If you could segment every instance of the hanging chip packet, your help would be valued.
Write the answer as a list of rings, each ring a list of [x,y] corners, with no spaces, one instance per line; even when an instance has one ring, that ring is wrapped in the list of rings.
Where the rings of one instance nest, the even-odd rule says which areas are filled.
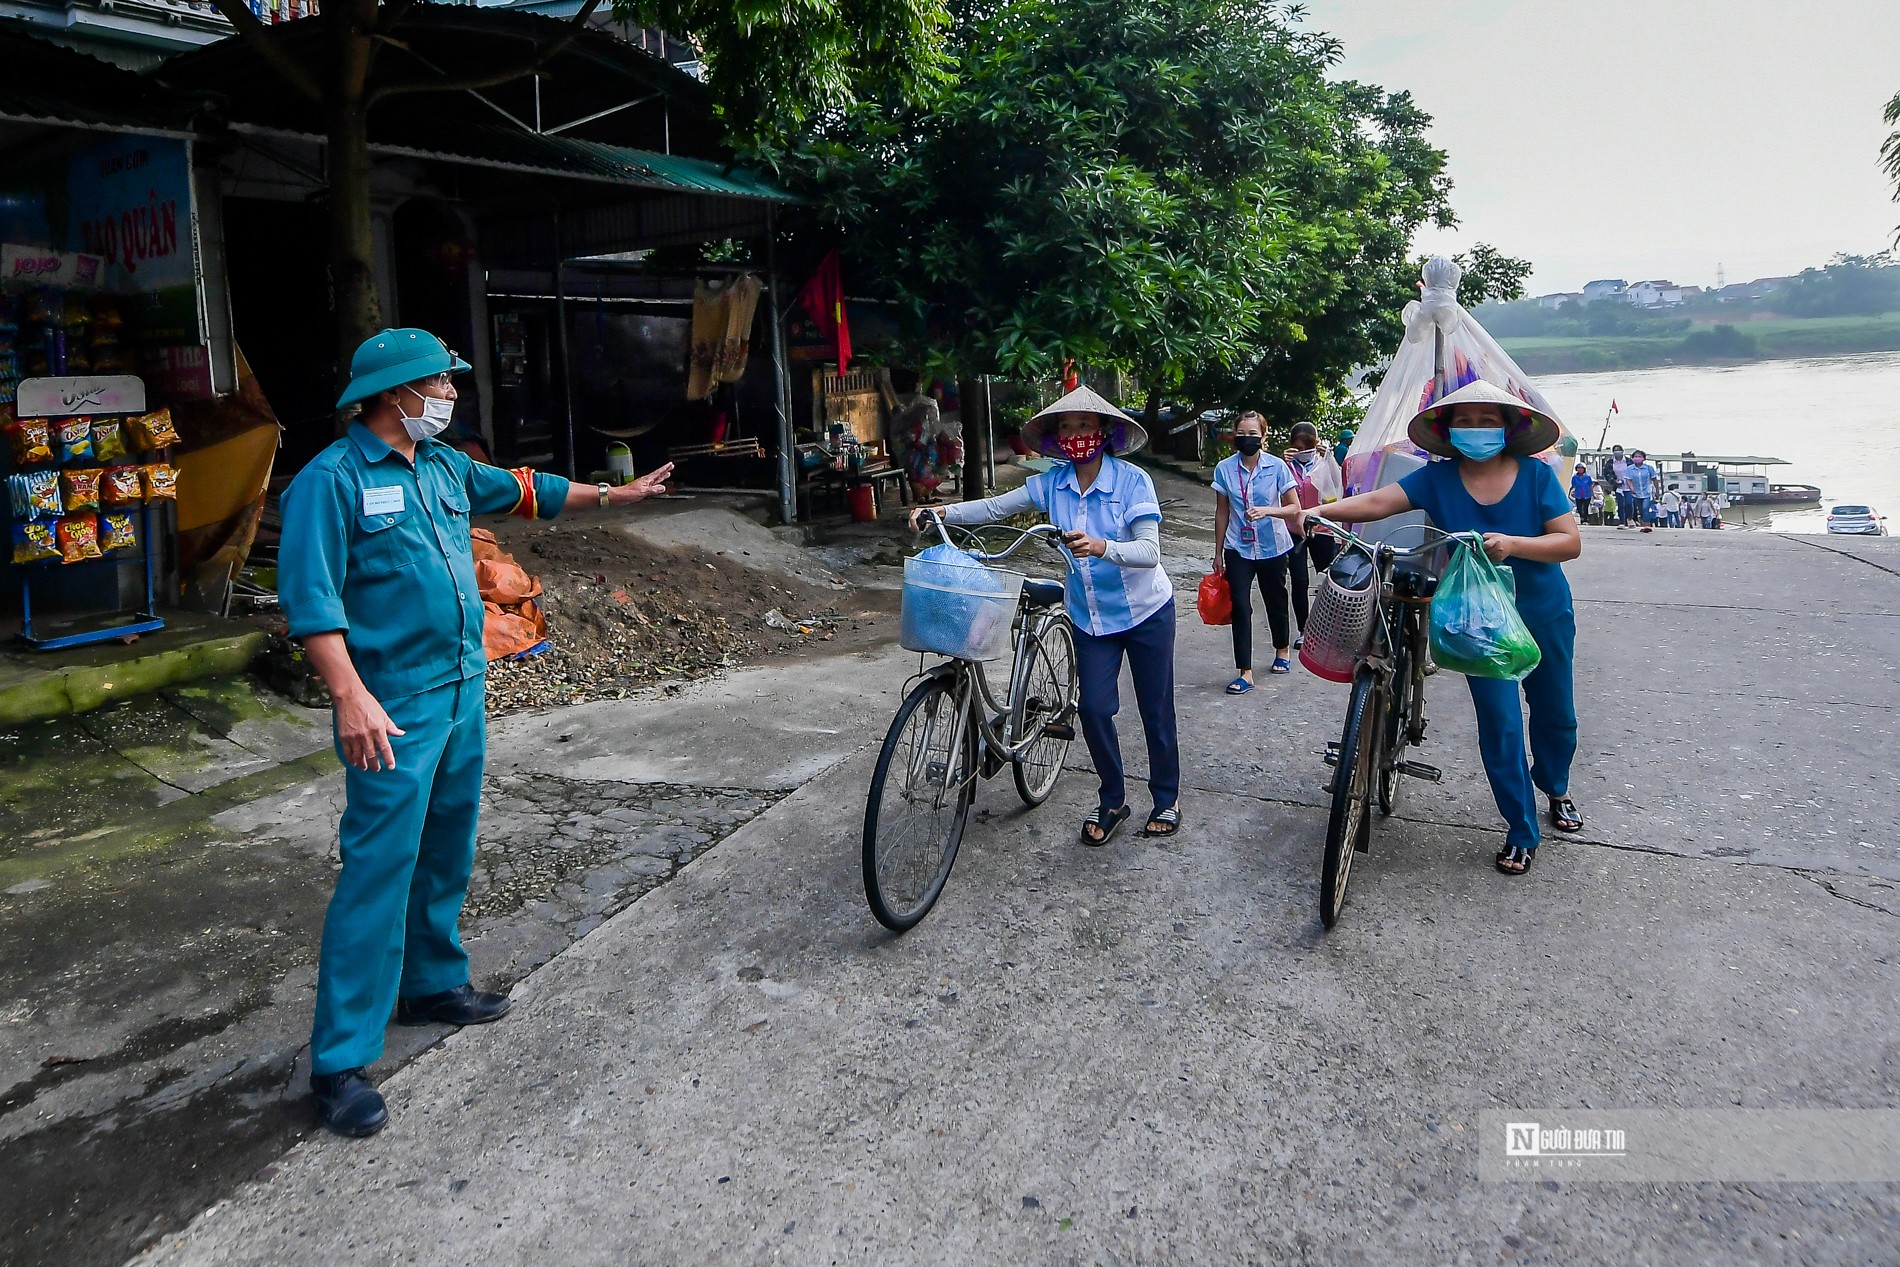
[[[21,477],[25,481],[26,501],[23,515],[33,518],[54,518],[60,515],[63,509],[58,471],[46,470],[27,473]]]
[[[125,465],[108,468],[101,483],[100,492],[100,502],[105,507],[135,505],[141,503],[144,497],[140,475],[140,467]]]
[[[85,417],[58,420],[53,427],[56,450],[60,463],[88,460],[92,457],[91,434],[91,420]]]
[[[53,457],[49,424],[44,419],[22,419],[7,427],[16,466],[51,461]]]
[[[136,530],[134,518],[131,513],[122,511],[109,511],[99,517],[99,544],[102,551],[108,553],[131,548],[136,545]]]
[[[71,516],[58,520],[55,525],[59,553],[65,565],[102,558],[98,543],[98,522],[96,516],[88,514]]]
[[[50,522],[28,521],[14,524],[12,534],[13,547],[12,560],[14,564],[36,563],[59,558],[61,553],[57,543],[54,525]]]
[[[114,419],[92,422],[91,428],[94,459],[102,462],[127,457],[128,453],[120,422]]]
[[[99,468],[75,468],[60,472],[60,478],[63,490],[63,509],[69,513],[99,509],[100,502],[100,486],[104,471]]]
[[[166,448],[179,442],[179,436],[174,427],[169,407],[129,419],[125,423],[126,432],[140,449],[148,452]]]
[[[160,462],[145,465],[139,468],[143,486],[144,498],[147,502],[159,500],[175,500],[177,473],[170,464]]]

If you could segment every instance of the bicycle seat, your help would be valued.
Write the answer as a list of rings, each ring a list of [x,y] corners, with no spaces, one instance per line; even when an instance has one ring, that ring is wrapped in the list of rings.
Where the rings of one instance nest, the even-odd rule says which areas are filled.
[[[1029,606],[1036,608],[1052,607],[1061,603],[1064,597],[1064,586],[1059,582],[1034,578],[1024,581],[1023,596]]]

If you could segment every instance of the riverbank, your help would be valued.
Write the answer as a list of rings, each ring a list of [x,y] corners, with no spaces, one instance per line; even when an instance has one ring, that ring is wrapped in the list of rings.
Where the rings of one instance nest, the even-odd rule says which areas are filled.
[[[1652,335],[1504,337],[1498,341],[1530,374],[1585,373],[1679,365],[1722,365],[1900,350],[1900,312],[1870,317],[1784,318],[1700,324],[1689,330]]]

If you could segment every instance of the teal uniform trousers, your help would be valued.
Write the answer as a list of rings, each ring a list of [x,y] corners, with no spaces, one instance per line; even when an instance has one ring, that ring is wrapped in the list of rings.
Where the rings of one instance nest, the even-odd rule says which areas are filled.
[[[382,1055],[384,1030],[398,997],[419,997],[451,990],[469,982],[468,962],[456,927],[473,866],[485,752],[484,679],[478,676],[384,703],[393,721],[406,734],[391,738],[396,768],[366,771],[346,766],[347,803],[339,831],[342,870],[325,918],[312,1037],[313,1073],[327,1074],[371,1064]]]

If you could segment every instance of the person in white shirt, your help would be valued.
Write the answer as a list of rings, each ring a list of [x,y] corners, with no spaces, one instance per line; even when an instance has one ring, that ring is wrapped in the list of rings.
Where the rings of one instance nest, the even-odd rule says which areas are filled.
[[[1671,488],[1664,492],[1662,499],[1662,507],[1669,527],[1678,528],[1684,526],[1682,498],[1676,489]]]

